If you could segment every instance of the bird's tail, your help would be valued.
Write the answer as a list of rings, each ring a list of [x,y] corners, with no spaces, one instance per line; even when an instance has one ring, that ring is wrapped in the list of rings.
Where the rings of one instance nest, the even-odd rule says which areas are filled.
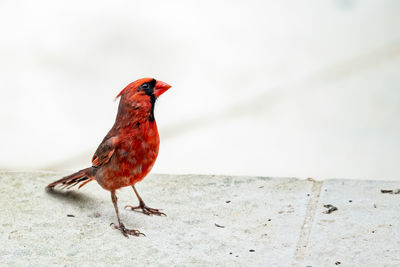
[[[95,179],[90,173],[91,167],[84,169],[77,172],[68,176],[64,177],[61,179],[49,184],[46,188],[51,189],[58,185],[59,185],[63,186],[60,188],[64,189],[65,188],[69,189],[69,188],[74,186],[81,182],[84,182],[79,186],[78,190],[80,188],[87,183]]]

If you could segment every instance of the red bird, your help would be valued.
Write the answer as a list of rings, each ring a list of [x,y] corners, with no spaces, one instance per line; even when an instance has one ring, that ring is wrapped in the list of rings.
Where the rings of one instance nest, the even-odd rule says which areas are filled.
[[[135,184],[140,181],[149,173],[153,166],[157,157],[159,149],[159,136],[154,116],[154,106],[157,98],[171,87],[171,86],[163,82],[150,78],[144,78],[133,82],[128,85],[118,94],[116,98],[121,97],[118,109],[116,120],[114,124],[97,149],[92,159],[92,167],[87,168],[65,177],[52,183],[47,186],[48,190],[58,185],[69,188],[82,182],[78,188],[95,179],[101,187],[111,192],[111,198],[114,206],[118,221],[118,225],[114,225],[116,229],[120,230],[124,236],[132,235],[136,236],[145,235],[137,230],[125,228],[120,219],[117,202],[116,190],[131,185],[139,201],[139,206],[125,206],[132,210],[141,209],[144,214],[149,215],[155,214],[160,216],[165,214],[158,209],[154,209],[146,206],[136,189]]]

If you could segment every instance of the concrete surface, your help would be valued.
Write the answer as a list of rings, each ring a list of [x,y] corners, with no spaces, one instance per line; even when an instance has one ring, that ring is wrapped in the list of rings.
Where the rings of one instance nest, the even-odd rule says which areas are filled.
[[[115,266],[144,266],[149,265],[178,266],[334,266],[340,262],[341,266],[367,265],[372,266],[394,266],[400,264],[400,194],[382,194],[379,190],[400,188],[400,182],[339,180],[329,180],[322,182],[289,178],[241,177],[185,175],[180,176],[162,175],[151,175],[136,187],[149,207],[162,208],[168,217],[149,216],[122,209],[124,205],[138,203],[131,189],[123,189],[118,194],[122,220],[128,228],[135,228],[145,233],[147,237],[132,237],[128,239],[109,225],[117,221],[109,194],[93,182],[78,190],[46,192],[44,188],[48,183],[68,173],[62,172],[26,172],[0,171],[1,193],[0,206],[0,265],[23,266],[61,265],[68,266],[86,265]],[[339,209],[329,214],[324,214],[323,204],[332,204]]]
[[[317,208],[304,263],[311,266],[327,266],[334,262],[338,261],[345,265],[372,266],[400,266],[400,194],[382,194],[379,189],[399,189],[400,182],[385,182],[371,181],[361,182],[349,180],[330,180],[324,182]],[[330,214],[323,214],[323,204],[329,203],[337,206],[338,210]]]

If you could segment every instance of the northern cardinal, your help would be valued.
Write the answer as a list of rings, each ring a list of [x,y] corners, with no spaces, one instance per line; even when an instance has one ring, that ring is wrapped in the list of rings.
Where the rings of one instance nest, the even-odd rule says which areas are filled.
[[[154,209],[146,206],[136,189],[135,184],[140,181],[149,173],[153,166],[158,154],[160,140],[154,116],[154,106],[157,98],[171,87],[171,86],[163,82],[150,78],[144,78],[133,82],[128,85],[118,94],[116,98],[121,97],[115,123],[98,147],[92,159],[92,166],[65,177],[48,185],[47,188],[51,189],[58,185],[65,187],[71,187],[81,183],[79,188],[92,180],[96,180],[101,187],[111,192],[111,198],[114,206],[118,221],[118,225],[114,225],[115,228],[120,230],[124,236],[132,235],[136,236],[145,235],[137,230],[125,228],[120,219],[117,202],[116,190],[123,187],[130,186],[132,187],[139,201],[139,206],[134,206],[126,205],[132,210],[140,209],[146,215],[156,215],[160,216],[165,214],[158,209]]]

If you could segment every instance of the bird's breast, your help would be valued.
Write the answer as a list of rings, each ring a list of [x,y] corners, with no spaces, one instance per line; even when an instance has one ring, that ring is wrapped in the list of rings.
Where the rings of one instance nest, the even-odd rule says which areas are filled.
[[[126,161],[137,168],[132,171],[132,175],[146,171],[148,167],[153,165],[156,158],[158,154],[159,144],[159,137],[157,129],[155,123],[144,123],[130,132],[126,134],[126,141],[122,142],[121,146],[120,161]]]
[[[132,185],[141,180],[149,173],[153,166],[158,155],[160,141],[158,131],[155,123],[148,122],[131,129],[124,129],[118,133],[120,143],[113,156],[107,169],[103,172],[104,182],[103,188],[116,189],[122,187]]]

